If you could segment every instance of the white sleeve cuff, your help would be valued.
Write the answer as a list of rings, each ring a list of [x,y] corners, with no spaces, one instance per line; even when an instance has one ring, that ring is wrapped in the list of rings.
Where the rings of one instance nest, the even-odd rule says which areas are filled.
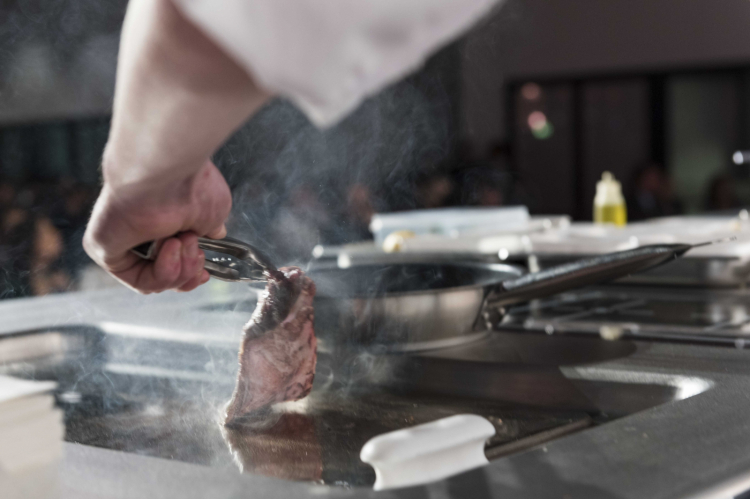
[[[496,4],[495,0],[188,0],[175,0],[183,12],[242,65],[263,88],[290,99],[319,127],[332,125],[358,106],[366,98],[420,66],[429,54],[458,36]]]

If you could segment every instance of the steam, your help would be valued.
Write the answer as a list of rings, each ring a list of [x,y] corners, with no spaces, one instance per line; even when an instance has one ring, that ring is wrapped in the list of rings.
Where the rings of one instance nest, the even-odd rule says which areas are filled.
[[[237,133],[217,154],[215,160],[232,187],[234,204],[229,232],[247,240],[279,259],[278,264],[308,261],[314,244],[343,244],[367,237],[366,221],[352,216],[353,189],[358,188],[357,195],[366,194],[374,212],[416,208],[415,182],[419,174],[439,167],[454,151],[455,133],[455,93],[446,81],[456,69],[457,59],[451,50],[436,58],[425,72],[392,87],[365,102],[360,109],[332,129],[318,130],[290,103],[278,100],[265,107]]]

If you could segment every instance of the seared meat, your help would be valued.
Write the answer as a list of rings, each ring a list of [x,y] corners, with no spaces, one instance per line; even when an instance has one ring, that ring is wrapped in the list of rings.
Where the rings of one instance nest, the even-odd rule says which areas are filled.
[[[269,278],[267,287],[244,331],[244,335],[239,354],[240,369],[234,393],[226,411],[225,425],[239,424],[242,417],[275,403],[296,400],[304,397],[311,391],[316,364],[316,340],[313,327],[314,312],[312,304],[315,291],[315,284],[297,267],[281,268]]]

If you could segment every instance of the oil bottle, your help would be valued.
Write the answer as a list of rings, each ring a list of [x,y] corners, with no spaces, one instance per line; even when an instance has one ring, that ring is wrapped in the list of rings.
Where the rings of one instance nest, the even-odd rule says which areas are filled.
[[[597,183],[594,201],[594,222],[600,224],[613,224],[617,226],[624,226],[627,221],[626,205],[622,192],[621,185],[609,171],[603,172],[601,180]]]

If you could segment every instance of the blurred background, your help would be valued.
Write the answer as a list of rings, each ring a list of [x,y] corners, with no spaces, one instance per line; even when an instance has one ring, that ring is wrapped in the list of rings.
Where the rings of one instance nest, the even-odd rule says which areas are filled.
[[[608,169],[624,184],[630,220],[677,214],[729,210],[750,204],[750,167],[732,163],[732,152],[750,148],[750,3],[745,0],[576,0],[507,0],[502,9],[467,35],[434,55],[420,72],[385,90],[332,130],[318,131],[291,104],[279,99],[264,108],[228,141],[215,158],[233,189],[234,206],[229,225],[232,236],[248,240],[285,262],[304,262],[317,244],[337,245],[372,238],[368,228],[373,213],[452,206],[495,206],[525,204],[532,214],[568,214],[575,220],[590,220],[596,180]],[[114,82],[119,29],[127,2],[120,0],[9,0],[0,2],[0,299],[112,285],[85,257],[80,239],[99,186],[99,163],[107,135]]]

